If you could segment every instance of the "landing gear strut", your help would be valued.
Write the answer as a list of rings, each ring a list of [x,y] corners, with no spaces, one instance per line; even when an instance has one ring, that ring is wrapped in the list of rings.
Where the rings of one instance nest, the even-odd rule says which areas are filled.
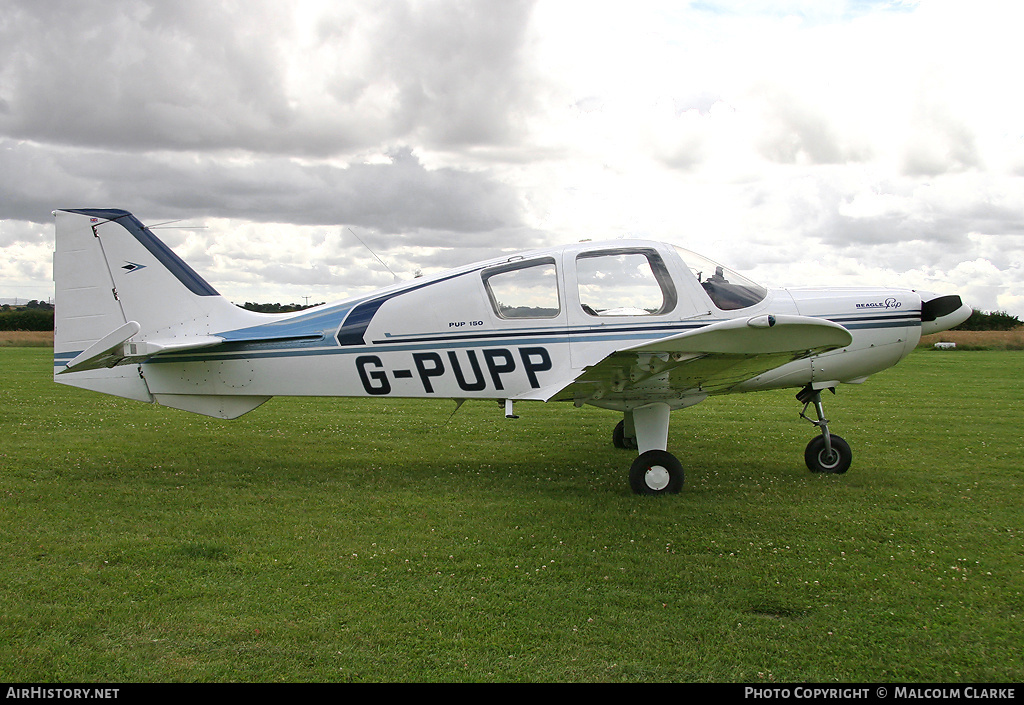
[[[852,461],[852,452],[848,443],[840,437],[829,432],[828,421],[825,417],[821,397],[821,390],[814,389],[809,385],[797,393],[797,399],[805,405],[800,416],[819,428],[822,433],[810,441],[805,450],[805,462],[811,472],[841,474],[848,470]],[[809,405],[814,405],[817,421],[805,415]],[[835,393],[834,387],[830,390]]]
[[[623,420],[619,421],[613,431],[613,444],[616,448],[633,450],[637,450],[637,440],[632,411],[625,411]]]
[[[617,447],[634,448],[640,451],[639,455],[629,468],[629,484],[634,493],[648,495],[671,494],[680,492],[684,482],[684,470],[678,459],[666,450],[671,406],[663,403],[656,403],[626,411],[623,421],[617,426],[613,436]]]

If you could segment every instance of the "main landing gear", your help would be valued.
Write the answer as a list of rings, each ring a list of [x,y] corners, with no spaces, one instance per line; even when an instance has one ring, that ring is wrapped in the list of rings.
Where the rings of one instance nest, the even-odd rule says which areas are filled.
[[[684,483],[684,471],[682,465],[676,457],[665,450],[667,445],[669,418],[671,407],[667,404],[655,403],[624,412],[624,418],[616,426],[613,432],[614,447],[641,451],[629,469],[629,481],[631,489],[637,494],[654,495],[679,493]]]
[[[684,470],[679,460],[668,451],[653,449],[641,453],[631,465],[629,473],[629,481],[632,491],[636,494],[654,495],[665,494],[674,494],[680,492],[684,483]]]
[[[667,451],[668,425],[671,408],[668,404],[656,403],[626,411],[623,420],[616,425],[612,434],[615,447],[638,450],[639,454],[629,469],[629,484],[634,493],[649,495],[672,494],[680,492],[684,483],[684,470],[678,459]],[[807,466],[812,472],[840,474],[848,470],[852,461],[852,450],[845,440],[829,431],[821,399],[821,391],[807,385],[796,397],[804,406],[800,416],[819,428],[821,434],[812,439],[806,447],[804,455]],[[813,405],[817,419],[810,419],[806,414],[808,407]]]
[[[804,408],[799,415],[819,428],[822,433],[810,441],[805,450],[805,463],[812,472],[840,474],[848,470],[852,461],[852,452],[848,443],[840,437],[830,433],[827,419],[825,418],[821,398],[821,390],[817,390],[808,385],[797,394],[797,399],[804,404]],[[813,405],[817,419],[810,419],[806,414],[808,405]],[[831,392],[835,393],[834,387]]]

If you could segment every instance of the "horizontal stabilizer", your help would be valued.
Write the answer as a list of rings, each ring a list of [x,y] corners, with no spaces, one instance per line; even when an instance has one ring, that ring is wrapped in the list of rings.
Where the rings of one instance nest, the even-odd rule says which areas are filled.
[[[157,355],[209,347],[223,343],[224,339],[218,336],[203,335],[178,338],[135,341],[129,340],[140,332],[140,324],[134,321],[130,321],[105,336],[73,359],[58,375],[96,369],[111,368],[120,365],[139,363]]]
[[[124,358],[123,350],[125,342],[140,331],[140,324],[134,321],[130,321],[111,332],[96,342],[69,362],[64,370],[57,374],[114,367]]]
[[[215,346],[224,342],[223,337],[209,335],[179,338],[148,340],[127,343],[124,347],[125,355],[124,363],[131,363],[140,362],[157,355],[169,353],[186,351]]]

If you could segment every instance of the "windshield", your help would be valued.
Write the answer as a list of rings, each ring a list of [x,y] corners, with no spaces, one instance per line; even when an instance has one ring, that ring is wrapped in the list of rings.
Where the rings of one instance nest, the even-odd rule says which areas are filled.
[[[722,310],[735,310],[752,306],[764,300],[767,294],[766,289],[734,271],[691,251],[676,246],[679,255],[696,277],[716,307]]]

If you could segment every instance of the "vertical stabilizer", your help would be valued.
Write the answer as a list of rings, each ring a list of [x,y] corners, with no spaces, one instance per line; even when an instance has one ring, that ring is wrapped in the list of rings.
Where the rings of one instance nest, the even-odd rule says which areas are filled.
[[[56,297],[55,316],[54,375],[58,382],[143,401],[153,401],[139,364],[125,364],[116,352],[126,334],[134,342],[159,339],[163,347],[174,347],[176,341],[195,341],[198,337],[262,322],[259,315],[238,308],[225,299],[128,211],[107,209],[55,210],[56,225],[54,267]],[[69,362],[90,358],[80,371],[67,370]]]

